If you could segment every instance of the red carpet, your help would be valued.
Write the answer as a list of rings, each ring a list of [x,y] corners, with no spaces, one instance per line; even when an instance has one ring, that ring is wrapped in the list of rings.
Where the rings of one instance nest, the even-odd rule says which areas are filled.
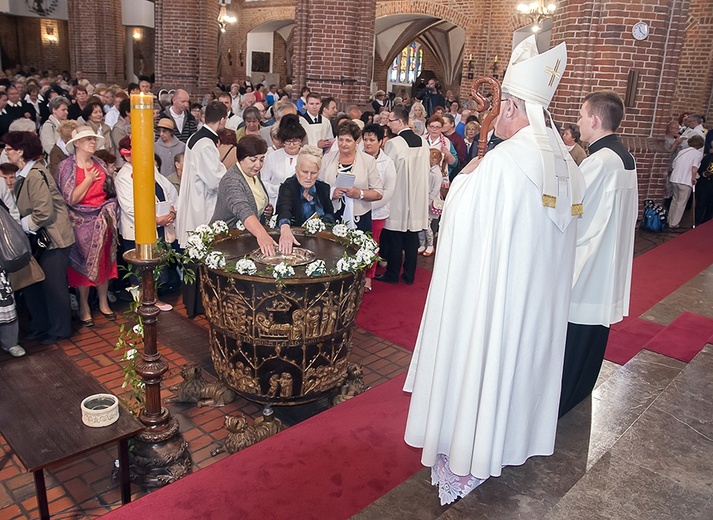
[[[684,312],[669,325],[646,344],[644,348],[688,363],[698,354],[705,345],[713,339],[713,319],[688,312]]]
[[[310,419],[104,516],[108,520],[196,520],[258,519],[262,520],[347,519],[420,470],[420,451],[407,446],[403,440],[409,396],[401,390],[406,376],[402,375],[334,408],[317,415]]]
[[[630,312],[628,318],[612,327],[614,330],[623,328],[627,325],[627,321],[638,317],[713,263],[713,220],[704,224],[677,237],[634,259]]]
[[[431,279],[431,271],[425,269],[417,268],[414,285],[409,286],[401,281],[398,285],[392,285],[377,281],[373,282],[374,291],[364,295],[361,306],[357,314],[356,325],[386,340],[410,350],[414,348]]]
[[[608,342],[606,348],[605,359],[612,362],[622,365],[631,359],[654,337],[667,327],[663,325],[638,318],[628,320],[626,326],[618,330],[611,330]]]

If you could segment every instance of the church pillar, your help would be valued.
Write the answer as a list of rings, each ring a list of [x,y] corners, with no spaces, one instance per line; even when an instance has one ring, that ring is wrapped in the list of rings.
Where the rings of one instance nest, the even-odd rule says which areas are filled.
[[[219,11],[218,0],[155,0],[155,46],[157,54],[155,68],[157,85],[163,88],[182,88],[194,95],[201,95],[215,88],[217,78],[218,46],[218,34],[219,30],[217,20]]]
[[[81,0],[68,0],[68,19],[70,46],[70,60],[72,72],[80,69],[85,76],[95,82],[109,83],[120,83],[124,81],[125,72],[124,65],[124,33],[122,23],[122,13],[121,0],[96,0],[92,2],[88,2]]]
[[[362,2],[335,2],[331,0],[298,0],[296,12],[296,23],[294,43],[294,73],[293,95],[299,96],[300,88],[306,86],[322,95],[329,95],[335,98],[341,109],[351,104],[364,105],[368,102],[373,68],[373,53],[376,0],[366,0]]]
[[[689,8],[689,0],[629,0],[626,4],[613,0],[560,0],[553,22],[552,46],[566,41],[568,49],[568,66],[553,100],[551,108],[555,120],[562,123],[576,123],[582,99],[590,92],[604,89],[616,91],[625,101],[626,113],[619,132],[637,161],[640,202],[649,197],[661,202],[669,160],[662,144],[666,124],[672,117],[672,104]],[[633,25],[640,21],[647,22],[649,29],[649,35],[640,41],[632,36]]]
[[[690,0],[690,7],[688,11],[687,29],[681,53],[679,72],[676,76],[676,87],[673,102],[672,115],[674,120],[681,112],[704,114],[709,121],[713,116],[713,52],[703,52],[705,46],[702,42],[708,41],[713,33],[713,18],[712,14],[713,6],[709,0]]]

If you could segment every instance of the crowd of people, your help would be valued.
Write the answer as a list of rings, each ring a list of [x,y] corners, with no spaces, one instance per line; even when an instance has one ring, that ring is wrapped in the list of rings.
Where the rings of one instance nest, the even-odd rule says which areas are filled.
[[[533,36],[520,44],[504,77],[500,113],[493,129],[481,137],[481,114],[471,101],[459,100],[430,79],[392,96],[379,89],[369,107],[349,106],[342,112],[333,97],[304,88],[293,96],[292,87],[237,81],[193,101],[186,89],[157,89],[147,78],[128,87],[93,85],[78,70],[75,78],[16,69],[0,79],[0,135],[2,141],[0,201],[32,239],[37,258],[17,274],[0,272],[0,343],[12,356],[21,356],[14,295],[21,295],[32,321],[25,337],[52,343],[72,334],[70,288],[76,290],[78,319],[84,327],[93,327],[91,289],[95,288],[97,310],[108,319],[116,319],[110,306],[121,253],[135,246],[130,93],[154,91],[156,235],[176,250],[187,247],[192,230],[219,220],[252,233],[264,255],[289,254],[300,243],[293,229],[316,215],[328,223],[341,221],[376,238],[385,264],[367,269],[365,291],[373,291],[372,282],[414,284],[418,255],[438,254],[417,343],[404,389],[412,394],[405,440],[423,451],[422,463],[430,467],[444,504],[463,496],[507,465],[522,464],[529,456],[552,454],[557,420],[591,393],[602,363],[610,326],[628,314],[635,224],[638,210],[636,161],[616,135],[624,114],[624,103],[614,91],[593,92],[584,98],[577,123],[555,128],[543,116],[560,80],[543,72],[566,60],[564,43],[540,55]],[[666,129],[665,144],[670,153],[671,227],[677,228],[693,187],[699,185],[696,224],[712,218],[713,132],[706,133],[700,115],[686,115]],[[203,312],[196,285],[183,284],[183,297],[189,317]],[[162,275],[167,288],[180,285],[169,268]],[[268,233],[265,223],[274,216],[280,236]],[[478,158],[479,143],[487,144],[488,155]]]

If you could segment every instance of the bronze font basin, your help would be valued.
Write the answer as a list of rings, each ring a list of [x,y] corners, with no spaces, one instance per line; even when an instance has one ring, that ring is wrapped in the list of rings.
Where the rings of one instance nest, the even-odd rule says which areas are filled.
[[[278,281],[266,270],[268,262],[274,264],[274,258],[261,265],[254,255],[259,271],[253,276],[200,266],[199,272],[203,303],[210,326],[210,347],[214,366],[221,380],[245,398],[262,404],[293,405],[317,400],[341,386],[345,379],[354,321],[363,295],[364,272],[307,276],[304,266],[294,265],[295,276]],[[328,269],[333,267],[346,251],[353,255],[353,247],[341,242],[328,231],[308,236],[298,227],[292,230],[303,249],[324,260]],[[213,249],[224,253],[228,261],[249,257],[257,247],[257,240],[248,232],[233,230],[229,236],[216,239]],[[276,241],[280,238],[275,231],[270,231]]]

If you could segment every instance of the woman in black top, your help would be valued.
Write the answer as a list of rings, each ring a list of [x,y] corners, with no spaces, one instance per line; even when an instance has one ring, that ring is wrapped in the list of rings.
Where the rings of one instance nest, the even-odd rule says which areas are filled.
[[[277,203],[278,225],[280,232],[279,249],[284,254],[290,254],[294,245],[300,245],[291,231],[291,225],[300,226],[307,220],[313,216],[317,216],[327,223],[335,223],[333,206],[331,201],[329,184],[318,179],[321,163],[322,150],[306,144],[301,150],[297,159],[295,176],[290,177],[280,186]]]

